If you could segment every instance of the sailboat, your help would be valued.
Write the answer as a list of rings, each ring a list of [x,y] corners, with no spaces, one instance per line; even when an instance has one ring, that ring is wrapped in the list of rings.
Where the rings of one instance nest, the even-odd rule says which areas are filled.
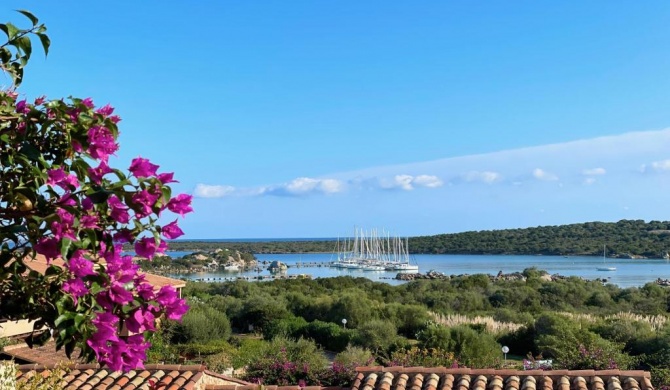
[[[343,246],[340,246],[340,241],[338,237],[337,250],[337,260],[331,263],[332,267],[351,269],[359,269],[365,271],[418,271],[418,265],[410,263],[407,237],[404,240],[399,237],[392,237],[387,233],[383,231],[380,236],[375,228],[371,233],[355,227],[353,242],[345,239]]]
[[[606,266],[606,245],[604,245],[603,248],[603,263],[605,265],[601,267],[597,267],[597,270],[600,271],[616,271],[616,267],[610,267]]]

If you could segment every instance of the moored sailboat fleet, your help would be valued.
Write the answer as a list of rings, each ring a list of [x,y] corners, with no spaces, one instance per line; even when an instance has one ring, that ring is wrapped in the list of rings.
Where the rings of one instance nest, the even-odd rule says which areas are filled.
[[[415,272],[419,270],[418,264],[411,264],[408,248],[408,238],[391,237],[389,233],[382,230],[381,236],[376,229],[369,232],[356,228],[353,239],[348,238],[343,240],[338,239],[336,251],[337,255],[337,259],[329,264],[333,267],[347,269],[356,269],[366,271],[386,271]]]

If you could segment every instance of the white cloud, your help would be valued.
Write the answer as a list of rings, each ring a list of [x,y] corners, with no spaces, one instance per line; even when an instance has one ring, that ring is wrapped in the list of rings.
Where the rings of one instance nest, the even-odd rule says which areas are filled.
[[[641,166],[640,170],[643,174],[647,172],[647,170],[655,172],[665,172],[670,171],[670,159],[665,159],[667,160],[662,160],[653,162],[648,165],[644,164]]]
[[[229,196],[249,197],[266,195],[289,196],[302,196],[314,194],[332,194],[344,191],[344,186],[341,181],[334,179],[319,179],[304,177],[300,177],[289,182],[277,185],[263,186],[248,188],[236,188],[231,186],[217,185],[197,184],[193,194],[197,197],[204,198],[221,198]]]
[[[483,182],[488,184],[496,182],[502,180],[502,175],[499,173],[491,171],[482,171],[484,172],[476,171],[470,171],[463,175],[462,176],[463,180],[470,182]]]
[[[606,174],[606,170],[603,168],[598,167],[600,168],[585,169],[582,171],[582,175],[589,176],[601,175],[605,175]]]
[[[333,194],[343,191],[344,187],[343,183],[341,181],[334,179],[320,179],[305,177],[299,177],[287,183],[278,185],[265,187],[260,191],[260,194],[276,195],[281,196],[301,196],[320,193],[323,194]]]
[[[415,185],[420,187],[435,188],[443,186],[443,181],[436,176],[432,175],[420,175],[415,177],[413,181]]]
[[[596,181],[596,179],[592,177],[588,177],[584,179],[583,182],[584,185],[591,185],[595,183]]]
[[[197,184],[194,191],[194,196],[202,198],[219,198],[231,195],[235,193],[235,188],[231,186],[218,185]]]
[[[415,176],[403,174],[393,176],[393,179],[379,179],[377,185],[383,189],[399,189],[407,191],[411,191],[418,187],[433,188],[441,187],[443,185],[443,181],[436,176],[430,175],[421,175]]]
[[[558,176],[552,173],[551,173],[539,168],[535,168],[532,172],[533,177],[539,180],[546,181],[554,181],[558,180]]]

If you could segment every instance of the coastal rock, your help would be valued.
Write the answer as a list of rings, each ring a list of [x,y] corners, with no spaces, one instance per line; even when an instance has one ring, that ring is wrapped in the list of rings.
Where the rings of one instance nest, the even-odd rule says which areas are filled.
[[[283,272],[287,270],[288,266],[285,264],[279,261],[274,261],[268,266],[267,270],[271,272]]]
[[[397,280],[409,281],[416,280],[444,280],[450,277],[440,272],[435,271],[431,270],[425,274],[417,273],[398,273],[395,278]]]

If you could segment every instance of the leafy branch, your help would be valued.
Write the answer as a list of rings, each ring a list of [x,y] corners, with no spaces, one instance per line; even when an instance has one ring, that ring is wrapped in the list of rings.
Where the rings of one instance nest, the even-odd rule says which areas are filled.
[[[40,41],[45,54],[48,55],[50,40],[46,33],[46,26],[39,24],[38,18],[28,11],[22,10],[16,11],[27,17],[32,22],[32,27],[25,29],[21,29],[11,23],[6,23],[0,24],[0,29],[7,35],[7,40],[4,44],[0,45],[0,69],[8,74],[12,77],[14,87],[18,87],[23,80],[23,68],[27,65],[32,53],[32,44],[30,36],[33,35],[37,36]]]

